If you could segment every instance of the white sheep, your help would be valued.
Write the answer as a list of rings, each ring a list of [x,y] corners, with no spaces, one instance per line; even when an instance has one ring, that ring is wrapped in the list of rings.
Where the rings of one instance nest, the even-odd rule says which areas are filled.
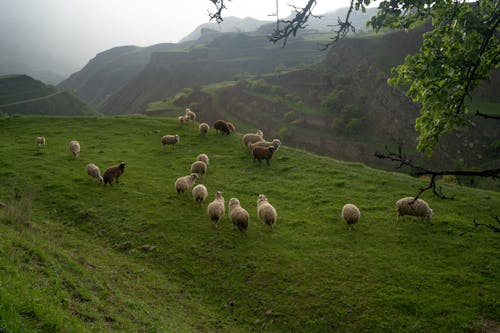
[[[88,175],[96,179],[97,181],[102,182],[103,182],[103,178],[101,175],[100,170],[98,166],[92,163],[88,163],[90,164],[87,164],[86,169]]]
[[[186,117],[190,120],[195,120],[196,118],[196,113],[192,111],[188,108],[186,108],[185,113],[185,117]]]
[[[176,180],[175,184],[175,188],[178,194],[183,193],[192,187],[196,181],[199,177],[197,173],[190,173],[192,174],[186,176],[180,177]]]
[[[248,133],[244,135],[243,135],[242,139],[243,143],[246,148],[250,148],[250,144],[264,140],[263,137],[263,132],[260,130],[258,130],[257,133]]]
[[[200,135],[205,136],[207,136],[210,126],[206,123],[202,123],[199,125],[199,129]]]
[[[44,136],[40,136],[36,138],[36,142],[39,147],[47,145],[46,144],[46,140]]]
[[[357,224],[361,215],[359,208],[353,204],[345,204],[342,209],[341,215],[343,220],[346,222],[350,229],[352,225]]]
[[[191,173],[196,173],[200,175],[200,176],[205,174],[207,171],[207,165],[205,162],[201,161],[196,161],[191,164]]]
[[[426,201],[419,199],[415,200],[415,197],[406,197],[401,199],[396,202],[396,206],[398,214],[397,215],[397,221],[399,221],[399,218],[405,215],[415,216],[424,219],[428,220],[430,223],[433,216],[433,212]]]
[[[78,158],[79,157],[80,149],[80,145],[78,141],[74,140],[72,141],[71,141],[69,145],[69,149],[74,158]]]
[[[207,154],[201,153],[203,154],[199,154],[196,159],[197,161],[201,161],[205,162],[205,163],[208,167],[209,163],[209,158]]]
[[[197,184],[192,190],[192,194],[194,201],[198,203],[198,205],[199,205],[203,204],[206,199],[208,195],[208,191],[206,187],[204,185],[200,184]]]
[[[274,140],[270,142],[268,141],[260,141],[253,143],[249,144],[250,151],[251,151],[256,147],[269,147],[273,146],[275,148],[275,152],[278,150],[281,144],[281,141],[278,139],[272,139]]]
[[[277,213],[275,208],[268,202],[268,198],[263,194],[260,194],[257,201],[257,214],[260,220],[266,224],[272,227],[275,224],[277,220]]]
[[[173,145],[174,148],[180,142],[180,138],[178,134],[174,135],[164,135],[161,139],[161,140],[163,146],[168,145]]]
[[[229,209],[229,216],[230,220],[240,231],[245,232],[248,226],[249,220],[249,215],[248,213],[245,209],[241,207],[240,202],[237,198],[231,198],[228,203]]]
[[[214,222],[218,222],[221,219],[225,212],[225,203],[223,195],[222,197],[222,192],[218,191],[215,196],[215,199],[208,205],[207,209],[207,213],[210,220]]]
[[[180,126],[185,125],[183,124],[188,124],[190,122],[190,118],[186,116],[179,116],[178,118]]]

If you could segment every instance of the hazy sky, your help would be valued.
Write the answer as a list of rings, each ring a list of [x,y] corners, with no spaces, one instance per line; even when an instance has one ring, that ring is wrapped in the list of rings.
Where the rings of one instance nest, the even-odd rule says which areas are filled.
[[[115,46],[126,45],[146,46],[162,42],[177,42],[201,24],[209,21],[208,11],[213,11],[214,5],[208,0],[35,0],[0,0],[0,41],[33,46],[44,52],[56,55],[62,55],[64,59],[81,67],[98,53]],[[224,12],[224,16],[251,17],[263,20],[273,20],[267,16],[275,11],[276,0],[226,0],[228,9]],[[318,0],[318,4],[314,12],[318,14],[341,7],[349,6],[349,0]],[[280,16],[285,16],[292,10],[286,4],[304,5],[308,0],[280,0]]]

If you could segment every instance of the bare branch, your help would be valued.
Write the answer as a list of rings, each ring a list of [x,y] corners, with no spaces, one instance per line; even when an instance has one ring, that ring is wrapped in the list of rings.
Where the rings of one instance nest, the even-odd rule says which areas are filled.
[[[407,159],[405,154],[403,152],[401,142],[398,146],[398,152],[396,153],[387,151],[386,153],[375,152],[375,157],[382,159],[387,159],[391,161],[399,163],[398,169],[403,167],[407,167],[411,169],[410,173],[415,176],[431,176],[429,183],[426,187],[420,188],[419,192],[415,197],[415,201],[423,193],[428,190],[432,190],[435,195],[443,199],[453,199],[453,197],[448,197],[444,195],[441,188],[436,185],[436,178],[439,176],[449,175],[462,176],[474,176],[483,177],[500,178],[500,168],[476,171],[462,170],[442,170],[440,171],[432,170],[413,164],[411,160]]]
[[[500,116],[496,115],[490,115],[482,113],[478,111],[476,111],[475,115],[478,116],[483,117],[487,119],[491,119],[500,120]]]
[[[216,9],[216,12],[214,13],[209,12],[208,14],[211,22],[211,20],[215,20],[217,23],[221,23],[223,20],[222,15],[222,11],[227,8],[224,3],[224,0],[208,0],[211,2],[215,5]],[[228,0],[226,1],[230,1],[232,0]]]
[[[479,226],[483,226],[488,228],[494,232],[500,232],[500,227],[495,226],[495,225],[483,223],[478,223],[475,219],[473,222],[474,226],[473,229],[466,231],[460,234],[460,236],[462,236],[477,229]],[[500,220],[499,220],[498,216],[495,216],[496,222],[500,224]]]
[[[349,32],[355,32],[355,28],[349,20],[352,12],[354,8],[354,1],[356,0],[351,0],[349,9],[344,20],[341,19],[341,17],[338,17],[338,21],[337,25],[332,25],[339,28],[333,31],[334,35],[331,39],[331,41],[325,44],[321,44],[321,50],[323,51],[327,49],[331,46],[336,43],[341,39],[345,37]]]

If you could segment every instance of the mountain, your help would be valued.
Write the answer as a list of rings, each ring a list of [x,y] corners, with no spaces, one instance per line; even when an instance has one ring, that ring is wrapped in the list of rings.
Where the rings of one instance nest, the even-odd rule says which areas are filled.
[[[0,113],[9,114],[56,115],[94,115],[98,112],[87,105],[72,93],[64,90],[58,89],[56,87],[47,85],[26,75],[5,75],[0,77]]]
[[[77,66],[57,57],[45,53],[37,49],[30,48],[27,46],[21,46],[17,44],[3,41],[0,41],[0,75],[5,75],[13,73],[25,73],[34,78],[49,84],[57,84],[67,77],[70,73],[74,72]]]
[[[236,17],[225,17],[221,23],[211,22],[202,24],[197,27],[189,34],[180,40],[181,43],[187,41],[193,41],[197,40],[201,37],[203,29],[207,29],[217,31],[222,33],[227,32],[250,32],[255,31],[261,26],[265,24],[269,23],[269,21],[265,21],[259,20],[249,17],[241,19]]]
[[[440,200],[427,191],[423,196],[435,213],[431,223],[409,216],[396,222],[395,201],[415,193],[427,182],[407,175],[375,170],[361,164],[344,162],[283,146],[274,155],[269,165],[254,163],[242,144],[241,134],[219,135],[212,128],[206,137],[201,137],[195,124],[180,128],[176,119],[135,116],[107,117],[19,117],[0,117],[0,325],[5,332],[413,332],[495,332],[498,327],[499,272],[498,235],[482,226],[474,227],[473,222],[494,224],[500,208],[500,193],[473,189],[437,181],[455,200]],[[206,186],[210,195],[200,208],[189,194],[176,194],[174,180],[189,173],[189,166],[201,151],[210,157],[208,173],[196,182]],[[250,216],[248,231],[243,235],[230,223],[227,212],[216,226],[209,220],[205,208],[219,190],[227,201],[237,197]],[[112,187],[99,184],[85,173],[86,163],[93,162],[103,169],[124,161],[126,171]],[[255,203],[262,192],[276,209],[279,218],[273,229],[259,221]],[[339,216],[344,203],[354,203],[362,210],[359,222],[351,231]],[[177,148],[162,147],[160,137],[167,133],[178,133],[181,139]],[[76,138],[82,147],[79,159],[70,157],[68,142]],[[44,134],[48,144],[42,148],[35,146],[35,136]]]

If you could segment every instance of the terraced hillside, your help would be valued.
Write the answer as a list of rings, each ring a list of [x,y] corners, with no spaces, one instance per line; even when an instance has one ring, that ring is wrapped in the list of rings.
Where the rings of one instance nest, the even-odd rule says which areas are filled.
[[[445,192],[456,195],[455,201],[443,201],[424,194],[436,214],[431,224],[410,217],[396,223],[394,202],[401,197],[414,194],[423,181],[405,175],[378,171],[357,163],[342,162],[286,147],[280,148],[269,166],[254,164],[242,144],[240,135],[220,136],[211,131],[206,139],[199,136],[195,125],[179,128],[175,119],[133,116],[111,117],[20,117],[0,117],[0,201],[6,205],[0,211],[0,328],[8,332],[103,332],[107,331],[226,332],[439,331],[444,332],[498,330],[500,314],[498,281],[500,268],[498,235],[482,227],[473,230],[473,221],[492,223],[495,215],[500,216],[500,193],[443,184]],[[208,187],[210,201],[219,189],[227,199],[237,197],[250,214],[250,225],[245,236],[231,226],[226,215],[217,227],[207,220],[205,206],[198,209],[190,195],[177,195],[173,181],[189,172],[189,166],[202,151],[210,156],[208,174],[199,181]],[[104,169],[121,161],[128,164],[119,184],[105,187],[86,176],[85,165],[91,161]],[[257,221],[256,202],[259,193],[265,193],[278,212],[278,223],[273,230]],[[361,221],[350,232],[339,217],[341,207],[350,201],[361,208]],[[181,135],[179,147],[161,147],[160,136],[168,133]],[[82,148],[79,160],[70,156],[68,142],[78,139]],[[47,146],[38,149],[33,140],[38,134],[47,137]]]

